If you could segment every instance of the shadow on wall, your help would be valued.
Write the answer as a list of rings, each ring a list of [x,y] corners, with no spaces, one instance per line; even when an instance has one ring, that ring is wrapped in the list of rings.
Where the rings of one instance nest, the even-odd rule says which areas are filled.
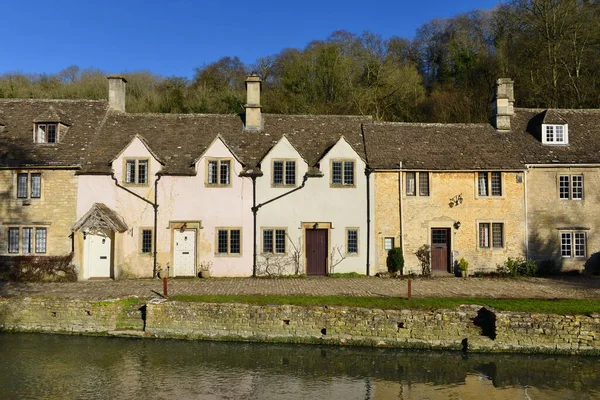
[[[597,253],[592,254],[590,258],[586,261],[584,268],[584,270],[586,274],[595,275],[600,275],[600,252],[595,252]]]

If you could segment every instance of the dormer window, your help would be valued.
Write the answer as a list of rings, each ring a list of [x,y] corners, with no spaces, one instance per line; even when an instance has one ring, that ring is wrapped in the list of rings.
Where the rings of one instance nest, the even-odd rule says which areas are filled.
[[[542,127],[542,142],[545,144],[568,144],[568,125],[557,125],[544,124]]]
[[[58,123],[36,123],[35,126],[35,143],[55,143],[59,142],[59,138]]]

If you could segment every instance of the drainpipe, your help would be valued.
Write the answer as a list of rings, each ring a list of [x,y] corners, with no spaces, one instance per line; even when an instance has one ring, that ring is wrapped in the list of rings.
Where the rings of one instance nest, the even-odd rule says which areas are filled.
[[[117,179],[115,178],[114,171],[111,175],[111,179],[114,181],[116,186],[124,190],[135,197],[145,202],[153,207],[154,212],[153,241],[153,278],[157,278],[157,252],[156,248],[157,240],[157,231],[158,209],[159,205],[158,204],[157,188],[158,182],[161,178],[161,175],[157,175],[157,177],[154,182],[155,194],[154,198],[154,202],[148,200],[142,196],[119,184]]]
[[[405,256],[404,247],[405,249],[404,240],[404,231],[403,208],[402,185],[403,181],[402,172],[402,160],[399,163],[398,193],[399,199],[399,205],[400,233],[401,248],[403,256]]]
[[[366,265],[366,276],[370,276],[370,229],[371,224],[370,213],[370,178],[372,171],[369,167],[365,168],[366,183],[367,205],[366,203],[367,213],[367,241],[366,258],[367,256]]]
[[[256,277],[257,267],[257,250],[256,246],[257,236],[257,216],[258,210],[264,206],[277,200],[293,193],[305,187],[305,184],[308,178],[308,174],[304,174],[301,185],[287,192],[273,198],[263,203],[256,205],[256,177],[254,176],[252,177],[253,183],[253,205],[252,209],[253,215],[254,232],[253,241],[254,245],[253,256],[253,277]]]
[[[526,260],[529,260],[529,235],[528,212],[528,182],[527,177],[530,170],[530,166],[526,166],[526,171],[525,169],[523,176],[524,192],[525,224],[525,244]]]

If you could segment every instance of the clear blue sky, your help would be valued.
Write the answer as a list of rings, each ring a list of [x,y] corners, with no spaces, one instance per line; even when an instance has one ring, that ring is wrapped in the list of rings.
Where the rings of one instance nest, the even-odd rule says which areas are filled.
[[[0,74],[8,72],[37,73],[55,73],[68,66],[75,64],[82,68],[94,67],[109,73],[129,72],[143,70],[166,76],[192,76],[194,68],[217,60],[225,56],[238,56],[244,63],[251,64],[258,58],[275,54],[288,47],[302,48],[312,40],[324,39],[336,30],[346,30],[358,34],[366,30],[380,34],[385,38],[396,36],[411,38],[422,24],[436,18],[445,18],[476,9],[491,9],[503,0],[387,0],[358,1],[354,0],[306,0],[302,1],[276,0],[251,1],[191,0],[0,0],[0,9],[2,32],[0,40]]]

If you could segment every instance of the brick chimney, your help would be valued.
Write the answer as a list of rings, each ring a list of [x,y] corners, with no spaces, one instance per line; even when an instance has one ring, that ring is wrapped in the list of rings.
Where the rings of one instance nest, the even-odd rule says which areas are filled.
[[[109,109],[116,111],[125,112],[126,92],[126,79],[119,75],[111,75],[107,77],[109,84]]]
[[[254,73],[247,77],[245,81],[247,93],[247,101],[245,105],[245,130],[250,131],[262,130],[262,119],[261,112],[262,108],[260,104],[261,79]]]
[[[495,128],[500,131],[507,131],[511,130],[511,118],[514,114],[514,83],[512,79],[508,78],[501,78],[496,81],[494,99],[492,102],[492,123]]]

